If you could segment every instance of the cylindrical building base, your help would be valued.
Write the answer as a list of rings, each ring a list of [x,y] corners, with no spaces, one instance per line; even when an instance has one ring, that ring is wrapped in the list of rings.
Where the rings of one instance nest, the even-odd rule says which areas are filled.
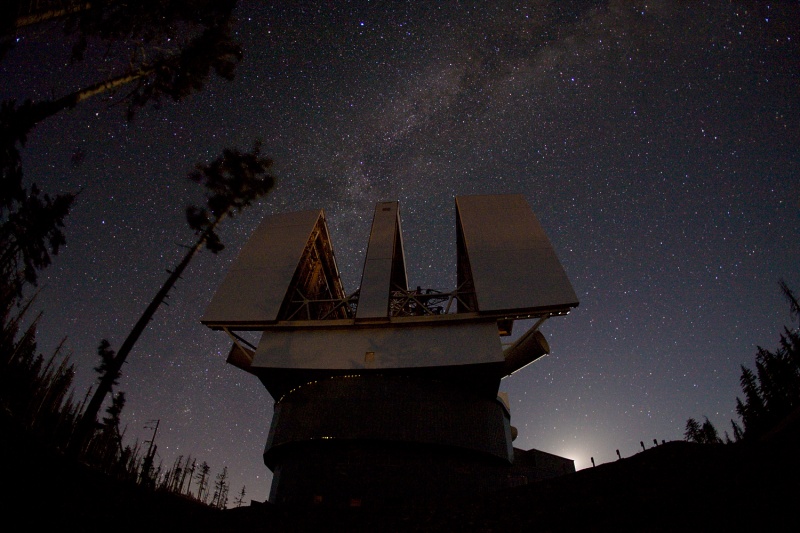
[[[278,503],[348,506],[379,506],[418,505],[445,497],[497,490],[506,485],[513,458],[509,414],[498,398],[478,395],[446,381],[394,375],[368,374],[319,380],[296,388],[281,399],[276,405],[264,458],[274,475],[270,501]]]
[[[429,446],[379,442],[348,442],[318,441],[295,446],[284,454],[275,469],[269,502],[280,504],[375,508],[425,507],[435,505],[449,498],[492,492],[512,485],[511,465],[464,450]]]

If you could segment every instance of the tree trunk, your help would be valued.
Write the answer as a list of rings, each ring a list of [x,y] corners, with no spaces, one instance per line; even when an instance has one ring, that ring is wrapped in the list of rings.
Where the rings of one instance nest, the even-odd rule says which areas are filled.
[[[69,447],[70,454],[74,456],[79,454],[90,436],[99,411],[107,394],[111,391],[114,379],[119,373],[128,355],[154,315],[157,310],[194,256],[202,247],[208,237],[216,227],[225,217],[227,213],[223,213],[203,232],[198,240],[187,252],[182,260],[167,279],[128,335],[103,376],[91,400],[77,425],[75,433]]]
[[[56,9],[20,16],[13,22],[13,29],[16,30],[32,25],[53,20],[76,13],[86,11],[92,8],[92,4],[88,2],[79,3],[60,9]]]
[[[96,83],[86,88],[79,90],[55,100],[34,103],[26,125],[29,130],[41,121],[66,109],[71,109],[81,102],[103,92],[113,90],[153,73],[155,69],[155,65],[148,65],[131,72]]]

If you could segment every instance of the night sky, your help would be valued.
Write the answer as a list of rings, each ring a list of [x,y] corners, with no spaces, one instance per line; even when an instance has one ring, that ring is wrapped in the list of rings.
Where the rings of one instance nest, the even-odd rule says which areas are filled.
[[[126,441],[149,439],[148,421],[159,418],[158,455],[168,467],[179,454],[192,454],[218,472],[226,464],[231,477],[231,499],[246,484],[248,499],[266,500],[271,474],[261,461],[274,401],[256,378],[224,363],[231,341],[199,324],[199,318],[240,247],[265,214],[324,208],[347,293],[358,287],[374,204],[399,199],[410,285],[449,290],[455,287],[455,195],[498,193],[523,193],[547,233],[582,303],[569,316],[551,319],[542,327],[553,353],[503,381],[500,389],[509,393],[517,447],[539,449],[574,459],[578,469],[636,453],[642,441],[681,439],[687,417],[707,418],[730,432],[741,364],[753,366],[757,344],[772,350],[790,316],[777,281],[800,291],[800,4],[796,2],[328,2],[239,2],[236,31],[246,54],[232,83],[213,77],[202,92],[180,102],[145,109],[129,124],[115,98],[96,98],[39,125],[23,152],[26,177],[50,193],[83,189],[66,224],[67,245],[41,277],[39,347],[47,355],[63,336],[78,368],[75,393],[81,397],[93,380],[97,344],[104,337],[117,347],[194,237],[182,215],[187,204],[202,201],[202,190],[184,178],[196,163],[212,160],[228,145],[247,150],[261,137],[279,183],[270,196],[222,228],[223,253],[200,253],[129,356],[119,389],[126,391]],[[113,71],[117,64],[91,48],[86,62],[72,67],[59,30],[24,35],[0,67],[0,99],[60,96]]]

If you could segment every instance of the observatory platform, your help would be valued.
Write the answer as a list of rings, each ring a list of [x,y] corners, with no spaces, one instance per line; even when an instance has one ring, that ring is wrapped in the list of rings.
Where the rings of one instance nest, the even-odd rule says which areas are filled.
[[[316,210],[267,216],[248,240],[208,306],[202,322],[213,329],[225,331],[234,341],[227,361],[259,378],[275,400],[275,408],[263,461],[274,472],[270,501],[277,503],[380,506],[421,504],[444,496],[493,490],[575,470],[572,461],[542,452],[515,450],[508,402],[498,390],[502,379],[550,352],[539,327],[546,318],[567,314],[579,301],[543,229],[522,195],[456,197],[457,287],[450,291],[409,289],[398,202],[381,202],[376,205],[360,287],[350,294],[342,286],[323,210]],[[510,335],[515,321],[535,319],[535,324],[504,351],[499,337]],[[246,341],[241,331],[263,331],[257,346]]]

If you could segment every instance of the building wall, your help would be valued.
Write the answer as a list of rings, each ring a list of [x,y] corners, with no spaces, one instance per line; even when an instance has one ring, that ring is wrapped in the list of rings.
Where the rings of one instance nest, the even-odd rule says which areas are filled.
[[[427,445],[404,444],[382,441],[317,441],[297,445],[283,454],[274,473],[270,501],[279,504],[314,505],[374,508],[423,507],[440,503],[444,499],[491,492],[508,486],[510,464],[465,450]]]
[[[331,378],[305,384],[288,393],[276,404],[265,453],[265,463],[269,466],[277,465],[282,449],[304,442],[320,440],[372,440],[462,448],[509,463],[513,460],[509,415],[496,397],[487,398],[447,382],[417,377],[374,374]]]
[[[264,455],[265,462],[274,472],[270,501],[282,504],[369,507],[427,506],[448,498],[485,493],[574,472],[573,460],[536,450],[521,450],[512,448],[509,412],[497,398],[459,383],[419,375],[371,374],[329,377],[297,386],[277,402]]]

